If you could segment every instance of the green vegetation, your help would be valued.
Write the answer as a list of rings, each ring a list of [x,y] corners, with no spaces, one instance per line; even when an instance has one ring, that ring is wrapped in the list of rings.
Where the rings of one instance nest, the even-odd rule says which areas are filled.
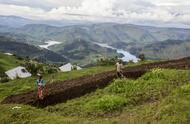
[[[100,98],[89,101],[87,104],[85,104],[86,109],[92,112],[93,110],[93,112],[96,111],[113,111],[118,109],[124,106],[126,102],[125,101],[122,97],[114,95],[106,95]]]
[[[0,64],[1,68],[5,69],[3,70],[8,70],[14,67],[19,65],[20,61],[14,56],[4,55],[6,54],[0,53]]]
[[[170,94],[168,98],[164,100],[160,107],[159,113],[157,113],[156,118],[157,118],[161,121],[159,122],[174,123],[181,123],[185,124],[189,123],[190,119],[190,105],[189,107],[190,101],[190,84],[187,84],[175,90]]]
[[[93,124],[97,123],[104,124],[137,124],[140,122],[143,124],[151,123],[156,124],[162,123],[163,124],[185,124],[189,122],[190,108],[189,106],[190,102],[190,85],[187,83],[190,83],[190,70],[159,69],[155,69],[136,80],[124,79],[118,79],[112,82],[110,85],[103,89],[99,89],[94,92],[81,97],[69,100],[65,103],[61,103],[53,106],[49,106],[43,109],[22,105],[16,105],[22,108],[18,109],[12,109],[15,105],[0,105],[0,119],[3,124],[13,123],[17,124],[24,123],[32,123],[30,124],[39,123],[43,124],[47,123],[56,124],[60,123],[83,124]],[[1,100],[8,95],[15,94],[27,91],[35,88],[34,77],[26,79],[21,80],[21,79],[4,84],[0,84],[0,98]],[[64,80],[88,74],[92,74],[110,70],[111,70],[115,67],[106,66],[108,67],[95,67],[82,70],[65,73],[58,73],[53,75],[56,80]],[[51,75],[45,76],[45,80],[50,80]]]
[[[157,42],[151,43],[151,44],[135,46],[135,47],[130,49],[129,51],[134,54],[137,55],[140,53],[144,53],[145,57],[149,59],[159,60],[161,59],[165,60],[177,58],[181,58],[188,57],[190,54],[190,40],[165,40],[167,41]]]
[[[189,37],[190,30],[186,29],[166,28],[161,28],[141,26],[124,24],[106,23],[102,24],[82,25],[77,25],[61,27],[58,27],[41,24],[33,24],[24,26],[20,28],[12,28],[4,26],[0,27],[0,29],[2,32],[0,35],[10,37],[14,39],[19,42],[26,43],[34,45],[39,45],[44,43],[44,41],[55,40],[61,42],[62,44],[49,47],[50,49],[63,55],[70,59],[75,60],[82,60],[78,58],[82,58],[84,60],[88,59],[88,61],[91,56],[95,56],[100,53],[104,56],[107,54],[110,55],[114,55],[114,51],[109,51],[104,48],[99,48],[92,43],[93,41],[108,44],[116,48],[124,49],[132,53],[137,56],[141,53],[145,54],[146,58],[157,59],[172,59],[185,57],[190,54],[190,42],[189,44],[190,35]],[[49,57],[46,56],[47,52],[41,50],[40,55],[37,49],[36,52],[35,56],[41,56],[37,58],[44,60],[48,60],[52,62],[57,62],[53,59],[56,54],[54,53],[49,53]],[[80,43],[80,45],[75,41],[82,38],[85,42]],[[29,51],[25,51],[25,55],[27,52],[27,56],[34,55]],[[21,52],[19,52],[19,48],[16,49],[17,53],[24,54]],[[30,50],[35,50],[34,48]],[[58,57],[61,58],[61,56]]]
[[[4,72],[17,66],[22,63],[20,62],[22,61],[18,60],[15,56],[4,55],[6,54],[0,53],[0,74],[4,73]]]
[[[5,36],[3,36],[0,32],[0,51],[13,53],[14,54],[20,57],[25,58],[36,59],[40,61],[41,62],[48,63],[52,63],[59,64],[67,62],[67,59],[60,55],[52,51],[46,49],[42,49],[33,45],[31,45],[24,43],[18,41],[9,37]]]
[[[29,90],[32,90],[36,88],[35,80],[38,78],[34,76],[29,78],[23,79],[19,79],[13,80],[4,84],[0,84],[0,101],[5,97],[10,95],[12,94],[16,94],[25,92]],[[51,83],[55,81],[62,81],[71,79],[82,76],[87,75],[96,74],[94,73],[99,73],[112,70],[115,68],[112,66],[106,66],[102,67],[100,66],[98,67],[93,67],[85,69],[80,70],[78,71],[74,71],[62,73],[59,72],[59,73],[48,74],[44,75],[45,84],[46,83]]]
[[[64,55],[68,57],[71,61],[83,64],[88,64],[95,63],[99,58],[104,56],[107,57],[117,56],[116,50],[109,49],[107,48],[101,47],[93,43],[86,41],[88,40],[81,39],[77,39],[72,42],[67,44],[56,46],[52,46],[51,48],[56,52],[62,55]]]
[[[69,111],[73,110],[76,111],[72,113],[79,114],[82,110],[83,115],[86,111],[87,116],[89,114],[89,110],[93,115],[95,114],[99,115],[100,114],[104,114],[113,110],[121,110],[121,107],[135,106],[141,104],[143,104],[149,102],[154,102],[160,100],[161,100],[169,94],[176,88],[186,83],[187,80],[190,80],[190,76],[189,78],[190,72],[188,71],[184,71],[168,70],[156,69],[151,72],[146,74],[142,77],[134,81],[135,80],[116,80],[110,85],[104,89],[83,97],[79,99],[75,100],[68,101],[67,103],[55,105],[51,110],[55,107],[55,110],[58,111],[60,110],[63,113]],[[119,100],[120,104],[117,104]]]

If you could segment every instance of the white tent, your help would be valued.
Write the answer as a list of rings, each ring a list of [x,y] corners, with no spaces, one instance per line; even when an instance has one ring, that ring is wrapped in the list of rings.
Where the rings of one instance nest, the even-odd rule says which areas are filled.
[[[75,67],[70,63],[67,64],[60,67],[58,68],[63,72],[73,71],[71,70]],[[78,70],[81,70],[82,68],[78,66],[76,66],[77,71]]]
[[[31,73],[28,72],[25,68],[26,67],[19,66],[15,68],[7,71],[5,72],[8,77],[13,80],[14,79],[18,78],[16,77],[23,78],[31,77]]]
[[[14,54],[10,53],[3,53],[6,55],[12,56]]]
[[[73,66],[71,63],[69,63],[60,67],[58,68],[63,72],[67,72],[72,70]]]
[[[77,65],[77,70],[81,70],[82,68],[78,66]]]

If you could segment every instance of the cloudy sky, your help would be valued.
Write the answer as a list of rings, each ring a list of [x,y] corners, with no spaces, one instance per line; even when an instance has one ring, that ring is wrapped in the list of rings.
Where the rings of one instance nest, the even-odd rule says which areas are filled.
[[[72,20],[80,20],[108,22],[134,23],[137,24],[150,24],[182,26],[190,26],[190,0],[0,0],[0,15],[13,15],[38,20],[61,20],[65,19]]]

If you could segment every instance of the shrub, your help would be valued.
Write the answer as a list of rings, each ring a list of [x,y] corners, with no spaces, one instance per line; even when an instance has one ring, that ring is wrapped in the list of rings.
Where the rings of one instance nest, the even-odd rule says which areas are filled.
[[[105,89],[105,90],[109,92],[110,93],[124,93],[128,91],[130,88],[131,90],[133,85],[134,85],[133,81],[129,80],[121,79],[117,79],[119,80],[112,81],[114,82]]]
[[[95,99],[91,101],[89,101],[86,105],[87,110],[92,111],[99,111],[108,112],[116,110],[120,110],[124,105],[125,107],[126,102],[125,98],[119,97],[121,96],[110,95],[106,95],[100,98],[96,99]]]
[[[144,61],[145,60],[145,56],[142,52],[140,55],[139,53],[138,59],[139,57],[141,61]]]
[[[9,82],[9,78],[7,77],[3,77],[1,78],[0,79],[0,83],[4,83]]]
[[[30,62],[26,62],[24,65],[28,71],[34,75],[36,75],[40,69],[41,72],[44,72],[43,65],[41,64]]]
[[[47,69],[47,73],[50,74],[58,72],[58,69],[56,68],[51,67]]]
[[[117,58],[101,58],[97,60],[97,65],[103,66],[110,65],[115,65],[116,61],[117,63]]]
[[[167,76],[163,73],[163,69],[157,68],[156,69],[152,69],[150,73],[146,73],[141,79],[145,80],[154,79],[167,79]],[[167,72],[166,71],[166,73],[167,73]]]

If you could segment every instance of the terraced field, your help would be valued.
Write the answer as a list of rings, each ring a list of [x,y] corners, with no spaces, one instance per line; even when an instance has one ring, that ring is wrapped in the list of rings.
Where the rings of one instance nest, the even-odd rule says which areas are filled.
[[[98,88],[102,88],[108,85],[111,81],[117,77],[115,73],[115,71],[111,71],[102,73],[99,74],[89,75],[70,80],[65,81],[61,82],[56,82],[51,84],[47,84],[45,87],[44,94],[44,99],[42,100],[38,100],[36,95],[36,91],[34,90],[27,93],[17,95],[13,95],[6,98],[2,101],[2,104],[28,104],[28,105],[44,107],[46,106],[55,104],[60,103],[73,98],[82,96],[95,90]],[[190,69],[190,56],[189,58],[185,58],[177,60],[166,61],[148,64],[140,65],[138,66],[125,68],[123,72],[126,78],[133,78],[133,79],[137,78],[141,76],[148,71],[154,68],[162,68],[183,69]]]

